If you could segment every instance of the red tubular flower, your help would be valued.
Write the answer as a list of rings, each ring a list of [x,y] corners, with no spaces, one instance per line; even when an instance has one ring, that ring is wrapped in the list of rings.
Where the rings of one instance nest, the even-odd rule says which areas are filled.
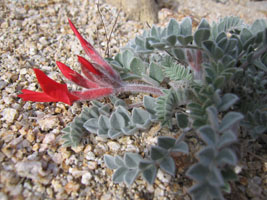
[[[68,91],[66,84],[61,84],[49,78],[45,73],[38,69],[34,69],[37,79],[43,91],[44,92],[36,92],[24,89],[22,94],[21,94],[17,96],[21,98],[25,101],[47,102],[62,102],[67,104],[72,105],[73,102],[78,100],[79,98]]]
[[[111,94],[128,91],[137,92],[145,92],[154,94],[159,95],[163,94],[161,90],[152,86],[137,84],[129,84],[122,81],[119,75],[99,54],[93,47],[93,46],[84,39],[77,30],[69,19],[69,24],[73,31],[80,41],[81,44],[85,51],[89,56],[95,63],[93,64],[84,58],[79,56],[78,57],[78,61],[80,62],[82,71],[85,77],[75,71],[71,69],[63,63],[57,61],[56,63],[63,75],[69,80],[86,89],[83,91],[69,91],[66,84],[60,84],[46,76],[45,73],[38,69],[34,69],[37,79],[43,91],[44,92],[37,92],[23,89],[21,94],[17,96],[21,98],[25,101],[46,102],[62,102],[71,105],[76,101],[81,100],[91,100],[110,95]]]

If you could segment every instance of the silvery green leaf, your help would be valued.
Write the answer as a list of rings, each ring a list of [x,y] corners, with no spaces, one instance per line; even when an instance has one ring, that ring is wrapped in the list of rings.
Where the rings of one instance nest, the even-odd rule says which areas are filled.
[[[99,108],[103,106],[103,104],[101,102],[94,100],[92,101],[92,105],[93,105]],[[89,109],[90,109],[90,108],[89,107]]]
[[[132,114],[133,112],[132,117],[132,119],[135,124],[143,125],[146,124],[146,123],[149,119],[149,113],[146,111],[140,108],[134,108]]]
[[[122,135],[123,133],[122,134],[121,130],[118,130],[111,128],[108,130],[108,136],[112,139],[114,139]]]
[[[173,176],[175,176],[175,169],[176,171],[175,163],[173,159],[174,158],[167,156],[169,157],[164,158],[160,163],[160,168],[166,172]]]
[[[237,137],[235,133],[233,131],[229,130],[226,131],[222,133],[224,134],[221,135],[217,145],[219,149],[220,148],[222,147],[230,144],[237,141]]]
[[[103,138],[107,138],[111,136],[108,135],[109,130],[107,129],[98,129],[97,134],[99,136]]]
[[[206,200],[210,198],[208,183],[204,182],[200,183],[198,183],[193,185],[188,191],[192,197],[192,200]]]
[[[104,156],[104,161],[108,168],[113,169],[117,169],[119,167],[115,162],[115,161],[114,157],[106,154]]]
[[[234,124],[238,123],[239,121],[243,119],[243,115],[241,113],[235,112],[228,112],[223,118],[221,123],[219,127],[219,131],[222,132],[226,131],[226,130],[231,128]]]
[[[154,79],[150,77],[150,76],[146,74],[142,74],[142,80],[145,82],[157,87],[159,87],[160,83]]]
[[[115,101],[114,106],[116,107],[123,106],[121,107],[126,107],[127,109],[127,105],[126,102],[121,99],[119,99]]]
[[[143,38],[142,38],[138,36],[136,36],[135,39],[135,43],[136,45],[144,48],[145,43],[144,42]]]
[[[124,162],[124,161],[121,156],[116,155],[115,157],[114,155],[114,161],[116,165],[121,167],[125,167]]]
[[[267,25],[266,20],[262,19],[257,19],[252,25],[250,29],[252,33],[256,34],[257,33],[263,31],[264,31],[265,28],[267,28]]]
[[[230,168],[225,168],[227,169],[222,170],[222,174],[224,179],[224,181],[233,181],[238,180],[238,177],[234,170]]]
[[[145,180],[151,185],[154,183],[156,177],[157,171],[157,169],[155,165],[153,164],[151,165],[144,170],[142,171],[142,175]]]
[[[201,182],[205,181],[210,172],[208,168],[204,165],[200,163],[197,163],[190,167],[186,173],[186,175],[190,178],[199,182]]]
[[[193,36],[184,36],[178,35],[180,36],[177,36],[178,41],[184,46],[186,46],[193,41]]]
[[[151,149],[151,153],[150,151],[151,155],[150,156],[152,160],[155,160],[153,161],[158,160],[163,158],[167,155],[168,151],[167,150],[158,146],[152,146]]]
[[[156,165],[154,163],[154,161],[150,160],[141,159],[143,160],[140,160],[138,168],[141,170],[144,170],[151,167],[152,165]]]
[[[168,37],[167,35],[166,41],[167,41],[169,45],[174,46],[175,46],[177,40],[177,36],[175,35],[169,35]]]
[[[197,131],[199,134],[201,138],[206,144],[211,145],[215,145],[217,141],[217,133],[215,133],[215,132],[209,125],[205,125],[205,126],[200,127]]]
[[[181,32],[180,33],[181,35],[186,36],[191,36],[192,34],[192,21],[190,17],[187,17],[183,19],[180,25]]]
[[[105,129],[106,130],[110,128],[109,118],[107,116],[101,115],[98,122],[98,127],[101,129]]]
[[[145,109],[150,113],[154,115],[156,112],[155,110],[156,102],[155,98],[151,97],[147,95],[145,97],[144,95],[143,101]]]
[[[154,24],[151,29],[151,33],[150,31],[152,37],[157,38],[159,38],[159,34],[158,29]]]
[[[164,78],[163,71],[162,73],[162,68],[157,64],[155,62],[151,62],[149,66],[149,76],[155,80],[159,82],[162,82]]]
[[[94,133],[97,133],[98,127],[98,119],[94,118],[92,118],[88,120],[83,124],[83,126],[87,131]]]
[[[133,125],[131,126],[124,127],[120,130],[122,130],[123,134],[128,135],[132,135],[137,132],[138,132],[138,128]]]
[[[183,49],[179,48],[176,48],[172,50],[173,54],[177,59],[184,60],[185,58],[185,54]]]
[[[252,36],[253,38],[253,35],[251,31],[246,28],[243,28],[240,34],[240,38],[243,45],[245,43],[250,39],[251,39]]]
[[[106,115],[108,115],[110,112],[110,107],[107,103],[106,105],[104,105],[100,108],[99,109],[99,113]]]
[[[178,22],[174,19],[171,19],[167,27],[167,35],[178,35],[180,33],[179,26]]]
[[[217,88],[222,88],[225,83],[225,77],[222,75],[218,75],[220,76],[217,76],[213,82],[214,87]]]
[[[189,119],[188,121],[188,116],[186,114],[182,113],[178,113],[176,114],[176,118],[178,125],[178,127],[182,129],[186,128],[188,125]]]
[[[130,70],[134,73],[138,75],[142,75],[140,74],[145,73],[146,69],[146,67],[143,61],[139,58],[136,57],[132,59],[130,65]]]
[[[172,149],[171,151],[174,152],[181,152],[187,154],[188,154],[189,150],[187,143],[186,144],[183,140],[182,142],[176,143]]]
[[[128,168],[123,167],[119,167],[121,168],[118,168],[115,172],[112,177],[113,182],[116,183],[120,183],[124,181],[124,177],[128,170],[126,169]]]
[[[127,126],[132,124],[131,121],[131,117],[128,111],[127,109],[126,111],[126,108],[122,106],[119,106],[116,111],[117,112],[124,118],[125,124],[124,126]]]
[[[89,112],[90,118],[98,118],[99,116],[99,108],[96,106],[91,106],[93,107],[89,108]]]
[[[70,126],[68,126],[61,130],[63,133],[68,133],[72,130],[70,130]],[[63,137],[64,137],[64,136],[63,135]]]
[[[218,155],[216,159],[218,164],[222,165],[227,164],[232,165],[236,165],[237,161],[237,158],[235,153],[230,148],[226,148],[222,150],[221,150]]]
[[[194,36],[194,40],[199,47],[203,46],[202,45],[202,42],[208,40],[210,36],[210,29],[208,28],[200,28],[202,29],[198,29],[195,33]]]
[[[124,158],[124,162],[127,167],[132,169],[133,168],[137,168],[140,160],[141,160],[141,156],[139,154],[135,153],[131,153],[127,152],[126,154],[125,152]]]
[[[171,148],[175,145],[176,139],[172,137],[166,136],[159,136],[157,139],[158,146],[159,146],[167,150]]]
[[[197,156],[202,164],[208,167],[210,164],[211,163],[214,161],[216,154],[215,156],[216,152],[216,151],[214,147],[213,147],[208,146],[200,150],[197,154]]]
[[[124,181],[128,186],[132,185],[134,181],[137,177],[139,173],[138,169],[131,169],[127,171],[124,176]]]
[[[210,170],[208,177],[207,175],[207,179],[210,184],[210,185],[217,186],[223,186],[224,184],[223,176],[222,175],[219,169],[215,166]]]
[[[225,111],[227,110],[237,102],[239,98],[238,97],[237,95],[229,93],[228,93],[224,95],[223,95],[222,99],[222,103],[218,106],[218,110],[221,111]]]
[[[211,124],[211,127],[215,130],[217,130],[219,126],[218,113],[217,108],[215,106],[211,106],[206,109],[208,116],[208,118]]]
[[[129,71],[130,69],[130,64],[134,56],[132,52],[129,50],[125,50],[122,54],[122,63],[125,69],[126,67]]]
[[[125,120],[123,116],[117,111],[116,111],[113,113],[112,114],[110,118],[110,123],[111,127],[115,129],[115,130],[119,130],[123,127],[125,126]]]

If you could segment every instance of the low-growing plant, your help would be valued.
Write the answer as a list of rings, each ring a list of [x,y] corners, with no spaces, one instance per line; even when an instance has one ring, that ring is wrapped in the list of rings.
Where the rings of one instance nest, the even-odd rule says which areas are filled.
[[[65,146],[77,146],[91,133],[102,137],[115,139],[123,135],[131,135],[150,128],[153,123],[160,122],[162,126],[179,129],[176,136],[158,136],[157,144],[149,149],[149,154],[145,157],[133,152],[126,152],[122,157],[118,155],[105,155],[104,160],[108,168],[115,170],[112,180],[116,183],[124,182],[130,186],[140,174],[150,184],[154,183],[157,172],[159,168],[172,176],[176,176],[176,167],[173,155],[177,152],[187,154],[190,150],[185,138],[188,132],[195,133],[196,137],[204,142],[200,151],[196,153],[197,162],[187,169],[186,175],[194,181],[193,185],[188,191],[192,198],[197,200],[218,199],[224,199],[223,192],[232,192],[229,182],[238,178],[233,170],[237,162],[236,152],[231,148],[233,143],[238,142],[239,133],[248,134],[255,140],[267,131],[267,81],[266,77],[267,65],[267,24],[265,20],[257,20],[251,25],[247,25],[240,19],[236,17],[227,17],[211,25],[203,18],[193,34],[191,18],[187,17],[179,23],[172,18],[166,28],[154,26],[128,43],[114,58],[102,59],[90,44],[85,41],[70,21],[70,25],[86,52],[94,63],[90,63],[82,57],[78,57],[83,73],[86,78],[59,62],[56,63],[66,78],[87,89],[83,91],[68,91],[66,84],[57,83],[46,76],[42,71],[35,69],[36,76],[44,92],[43,93],[26,90],[19,97],[25,100],[48,102],[49,101],[60,101],[71,105],[74,101],[83,100],[90,100],[109,95],[115,95],[122,92],[139,92],[153,94],[154,96],[145,96],[143,100],[143,108],[131,107],[122,100],[112,96],[111,102],[114,106],[96,101],[92,101],[92,106],[83,110],[63,131],[65,135],[63,137]],[[147,84],[133,84],[128,80],[137,79]]]

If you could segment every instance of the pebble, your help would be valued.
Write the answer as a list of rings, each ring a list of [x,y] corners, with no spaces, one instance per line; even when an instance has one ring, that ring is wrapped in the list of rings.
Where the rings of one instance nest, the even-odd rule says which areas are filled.
[[[79,184],[73,181],[71,181],[67,183],[64,187],[67,193],[77,192],[79,190],[80,186]]]
[[[85,158],[88,160],[95,160],[95,154],[92,152],[87,152],[89,153],[85,154]]]
[[[109,141],[107,144],[109,147],[111,151],[113,151],[117,152],[121,147],[118,143],[113,141]]]
[[[87,172],[82,175],[81,183],[87,185],[89,184],[91,179],[92,179],[92,174],[89,172]]]
[[[1,115],[2,113],[2,120],[4,120],[8,122],[8,123],[12,123],[13,122],[15,118],[18,113],[18,111],[12,108],[6,108],[2,111]]]

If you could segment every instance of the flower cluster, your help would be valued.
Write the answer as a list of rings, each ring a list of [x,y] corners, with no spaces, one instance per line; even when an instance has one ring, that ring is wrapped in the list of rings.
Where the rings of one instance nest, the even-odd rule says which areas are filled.
[[[56,63],[62,73],[67,79],[80,86],[86,89],[82,91],[69,91],[66,84],[61,84],[49,78],[45,73],[38,69],[34,69],[37,79],[43,91],[44,92],[38,92],[32,91],[25,89],[22,90],[22,94],[17,96],[21,98],[25,101],[46,102],[62,102],[71,105],[76,101],[86,100],[90,100],[99,98],[120,92],[129,91],[144,92],[153,93],[159,95],[163,94],[160,89],[154,88],[150,86],[138,84],[128,84],[122,81],[119,74],[106,62],[94,48],[91,44],[84,39],[70,20],[69,19],[69,23],[71,28],[79,40],[82,46],[86,53],[91,59],[93,63],[78,55],[78,60],[81,65],[81,69],[84,75],[84,76],[71,69],[63,63],[57,61]]]

